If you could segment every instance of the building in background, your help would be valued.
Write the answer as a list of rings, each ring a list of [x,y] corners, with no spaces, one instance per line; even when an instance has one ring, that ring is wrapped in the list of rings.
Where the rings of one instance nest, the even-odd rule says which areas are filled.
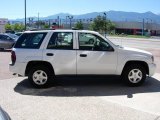
[[[5,31],[5,24],[9,23],[8,22],[8,19],[4,18],[0,18],[0,33],[4,33]]]
[[[143,35],[141,34],[155,36],[160,35],[160,24],[155,23],[151,23],[147,22],[148,23],[138,22],[132,22],[126,21],[128,22],[114,22],[116,26],[115,32],[116,34],[120,34],[124,33],[122,34],[135,35]]]

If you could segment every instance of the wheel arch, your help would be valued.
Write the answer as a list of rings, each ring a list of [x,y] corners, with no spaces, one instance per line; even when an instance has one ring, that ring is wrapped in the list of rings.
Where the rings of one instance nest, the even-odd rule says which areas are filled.
[[[54,75],[54,68],[53,67],[49,62],[45,61],[32,61],[28,62],[28,63],[26,67],[25,74],[25,76],[28,76],[29,72],[33,67],[38,66],[44,66],[48,68],[50,71],[51,69],[51,71]]]
[[[140,61],[134,60],[132,61],[127,61],[124,66],[121,74],[123,74],[124,71],[126,67],[130,65],[137,64],[144,67],[146,71],[147,75],[149,75],[149,68],[148,64],[144,61]]]

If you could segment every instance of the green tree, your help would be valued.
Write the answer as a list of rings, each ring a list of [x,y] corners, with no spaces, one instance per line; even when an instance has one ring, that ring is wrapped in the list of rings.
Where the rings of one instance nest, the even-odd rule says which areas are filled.
[[[44,27],[46,29],[48,29],[50,27],[49,24],[45,24]]]
[[[13,25],[13,30],[17,32],[23,31],[25,28],[26,27],[22,24],[19,24],[17,23]]]
[[[98,31],[100,32],[105,30],[105,22],[106,24],[104,17],[100,16],[97,16],[93,21],[93,22],[90,27],[91,30]]]
[[[81,21],[78,21],[75,25],[76,30],[77,29],[82,30],[84,29],[83,24]]]
[[[115,24],[109,20],[107,24],[107,31],[111,32],[111,31],[115,30]]]
[[[102,32],[106,31],[109,32],[115,29],[115,24],[109,20],[105,20],[107,19],[103,16],[99,16],[101,15],[98,16],[94,19],[92,24],[90,25],[90,29],[95,31]]]
[[[13,30],[13,28],[11,24],[6,24],[5,26],[5,30]]]
[[[17,32],[23,31],[25,28],[26,27],[22,24],[19,24],[17,23],[13,25],[9,24],[6,24],[5,27],[6,30],[13,30]]]

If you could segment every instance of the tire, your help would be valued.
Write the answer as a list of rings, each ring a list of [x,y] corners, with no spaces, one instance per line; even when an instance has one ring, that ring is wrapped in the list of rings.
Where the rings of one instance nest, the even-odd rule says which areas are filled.
[[[30,71],[28,75],[28,78],[30,82],[34,87],[39,88],[44,88],[48,87],[51,82],[52,81],[53,81],[54,74],[53,76],[54,73],[51,73],[49,69],[44,66],[35,66],[37,67],[33,67]]]
[[[134,87],[142,85],[145,81],[146,77],[146,71],[144,67],[142,65],[138,64],[134,64],[127,66],[124,70],[122,76],[123,81],[129,86]]]

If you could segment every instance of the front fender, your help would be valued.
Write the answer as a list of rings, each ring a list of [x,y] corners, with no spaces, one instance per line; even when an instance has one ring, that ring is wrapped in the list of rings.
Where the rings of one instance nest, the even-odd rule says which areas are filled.
[[[151,63],[150,59],[148,59],[148,56],[142,55],[132,54],[134,55],[126,56],[122,56],[124,57],[119,56],[118,59],[118,61],[116,73],[117,75],[121,75],[124,67],[128,61],[129,62],[134,61],[134,62],[138,61],[136,62],[144,62],[148,64]]]

